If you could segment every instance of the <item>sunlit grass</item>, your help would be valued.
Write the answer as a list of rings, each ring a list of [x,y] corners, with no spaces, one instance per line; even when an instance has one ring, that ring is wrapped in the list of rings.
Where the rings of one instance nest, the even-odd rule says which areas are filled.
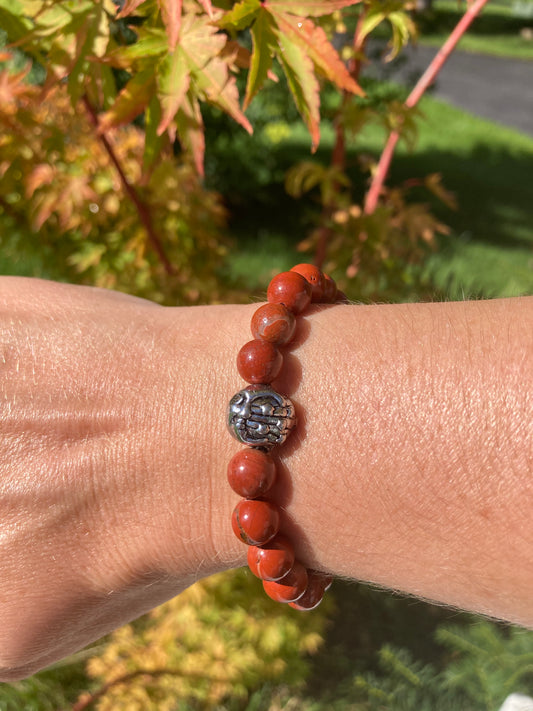
[[[526,2],[509,4],[492,0],[485,7],[482,12],[459,42],[458,49],[469,52],[527,60],[533,60],[533,41],[528,35],[527,30],[533,28],[533,4]],[[432,46],[441,46],[466,9],[466,3],[459,3],[454,0],[436,0],[430,12],[420,18],[418,22],[420,29],[419,43]],[[526,28],[526,37],[521,33]]]

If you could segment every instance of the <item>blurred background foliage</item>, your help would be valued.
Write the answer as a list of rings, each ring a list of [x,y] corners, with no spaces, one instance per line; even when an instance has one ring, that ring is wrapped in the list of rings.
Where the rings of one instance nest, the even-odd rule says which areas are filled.
[[[264,291],[272,274],[300,261],[318,259],[353,300],[393,301],[509,296],[533,293],[531,170],[533,166],[533,139],[467,114],[427,96],[415,111],[404,109],[408,88],[366,76],[365,67],[399,53],[408,41],[439,44],[464,10],[452,2],[436,0],[420,15],[405,0],[307,3],[185,0],[179,22],[171,0],[138,1],[0,0],[0,272],[56,279],[123,290],[166,304],[214,303],[225,300],[244,301]],[[352,583],[337,582],[323,607],[305,616],[259,596],[258,582],[244,570],[208,579],[88,649],[27,680],[0,687],[0,711],[178,709],[308,709],[496,711],[510,692],[533,693],[533,633]],[[493,2],[462,42],[465,49],[533,59],[533,42],[527,39],[533,16],[526,3]],[[365,212],[365,197],[388,133],[398,127],[403,135],[376,210]],[[279,58],[284,41],[292,60]]]

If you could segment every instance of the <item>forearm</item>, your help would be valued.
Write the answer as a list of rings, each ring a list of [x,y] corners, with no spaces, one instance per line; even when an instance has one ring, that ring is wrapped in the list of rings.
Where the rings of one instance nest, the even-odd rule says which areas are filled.
[[[290,396],[299,407],[300,427],[281,451],[281,481],[275,493],[285,512],[284,526],[290,529],[305,563],[340,575],[369,581],[409,593],[533,626],[530,592],[533,587],[533,489],[531,448],[532,424],[531,395],[533,382],[533,299],[481,302],[380,306],[335,306],[305,317],[304,335],[291,349],[278,390]],[[233,358],[247,336],[252,308],[221,311],[221,350],[216,379],[228,399],[240,385]],[[223,460],[217,464],[218,489],[224,487],[224,463],[239,447],[224,432],[222,412],[213,441]],[[242,544],[224,541],[237,556]],[[221,536],[232,536],[228,524]]]

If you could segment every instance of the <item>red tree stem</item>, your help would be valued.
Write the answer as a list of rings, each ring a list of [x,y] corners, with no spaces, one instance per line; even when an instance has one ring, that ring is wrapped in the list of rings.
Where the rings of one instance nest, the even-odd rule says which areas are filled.
[[[149,240],[161,261],[168,275],[175,275],[175,269],[168,259],[165,252],[162,244],[154,228],[150,211],[126,176],[123,168],[114,149],[106,135],[103,133],[98,133],[99,139],[107,153],[117,172],[122,183],[124,190],[134,205],[138,213],[140,219],[147,233]],[[96,111],[86,95],[83,100],[84,105],[93,125],[98,128],[98,119]]]
[[[472,22],[479,14],[488,0],[476,0],[469,7],[415,86],[405,101],[406,107],[414,107],[434,80],[455,48],[457,44]],[[381,156],[365,200],[364,209],[365,214],[372,214],[375,210],[388,173],[396,145],[400,136],[399,131],[391,131]]]
[[[336,117],[335,128],[336,140],[332,156],[332,164],[344,172],[346,164],[346,131],[344,123],[342,119],[342,111],[352,95],[344,89],[342,107],[339,111],[339,115]],[[358,18],[352,43],[352,48],[354,52],[354,57],[348,62],[348,67],[351,77],[358,83],[362,64],[360,56],[364,49],[366,38],[361,39],[361,29],[367,14],[367,9],[363,8]]]
[[[344,90],[343,95],[342,106],[339,110],[334,122],[335,132],[335,143],[332,154],[332,166],[337,167],[340,171],[344,171],[346,166],[346,130],[342,115],[343,110],[352,94]],[[361,61],[359,56],[364,47],[365,39],[361,40],[361,28],[366,15],[366,8],[363,8],[359,16],[355,30],[352,45],[355,56],[350,60],[348,67],[353,80],[358,81],[361,68]],[[322,225],[319,230],[319,236],[315,256],[314,264],[321,269],[326,258],[328,242],[332,232],[330,228]],[[322,224],[332,211],[332,205],[324,205],[322,213]],[[335,191],[339,190],[337,185]]]

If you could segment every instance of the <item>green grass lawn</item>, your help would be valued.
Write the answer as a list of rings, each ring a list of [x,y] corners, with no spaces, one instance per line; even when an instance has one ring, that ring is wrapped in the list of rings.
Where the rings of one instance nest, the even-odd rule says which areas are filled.
[[[528,39],[520,33],[525,29],[533,28],[533,2],[508,3],[491,0],[485,7],[482,13],[473,23],[458,45],[458,49],[465,51],[526,60],[533,60],[533,39]],[[417,20],[420,31],[419,43],[432,46],[441,46],[466,9],[466,3],[459,3],[452,0],[437,0],[431,11]]]

